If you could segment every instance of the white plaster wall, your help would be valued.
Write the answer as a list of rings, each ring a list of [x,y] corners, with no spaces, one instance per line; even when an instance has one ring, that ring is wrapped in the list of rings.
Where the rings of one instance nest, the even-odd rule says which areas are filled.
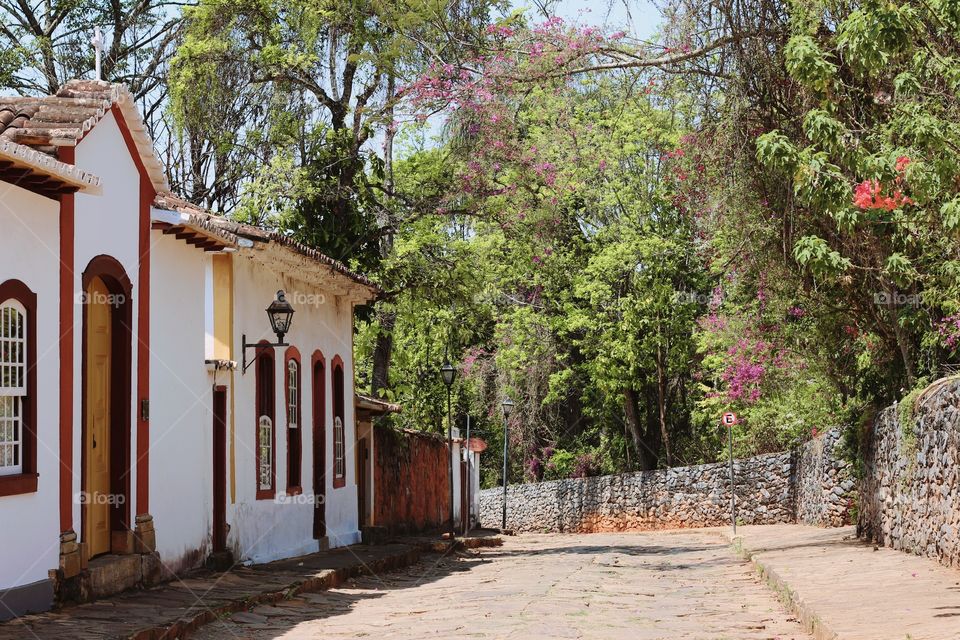
[[[469,497],[471,505],[471,512],[473,519],[478,519],[480,511],[480,502],[479,498],[480,486],[480,454],[475,452],[469,452],[468,456],[470,459],[470,476],[471,480]]]
[[[38,488],[37,493],[0,497],[0,589],[33,583],[47,578],[47,571],[57,567],[59,551],[59,347],[59,203],[4,182],[0,182],[0,273],[0,282],[10,279],[22,280],[37,296],[37,428],[38,448],[37,452]]]
[[[201,563],[209,553],[212,513],[212,377],[205,365],[205,317],[209,283],[204,276],[211,255],[172,237],[153,230],[151,261],[150,456],[150,508],[157,534],[157,549],[165,565],[175,571]]]
[[[326,359],[326,511],[327,533],[332,547],[359,542],[355,469],[355,431],[352,340],[353,310],[348,301],[337,304],[334,297],[301,284],[294,276],[255,263],[241,251],[234,259],[235,314],[234,333],[236,359],[242,360],[241,338],[245,332],[248,343],[263,340],[275,341],[265,311],[278,289],[285,289],[295,310],[291,332],[285,341],[297,347],[301,355],[302,387],[301,399],[303,496],[287,501],[255,499],[257,484],[256,463],[255,366],[235,378],[236,477],[236,504],[228,508],[228,521],[231,526],[228,541],[242,561],[262,562],[317,551],[317,541],[312,538],[313,504],[309,501],[313,493],[311,356],[318,348]],[[332,361],[338,354],[344,362],[345,397],[346,485],[335,490],[332,483],[333,443]],[[279,497],[286,489],[287,458],[284,348],[276,348],[276,492]],[[252,348],[247,355],[252,359]]]
[[[462,455],[459,442],[454,441],[452,446],[451,457],[453,465],[453,485],[454,507],[454,520],[459,526],[462,521],[461,516],[462,495],[461,466]],[[454,429],[454,437],[459,437],[459,433]]]
[[[132,328],[130,446],[132,468],[130,480],[130,524],[138,512],[136,500],[137,403],[137,338],[139,291],[139,224],[140,176],[112,112],[108,113],[76,146],[75,164],[78,168],[101,178],[102,195],[76,194],[75,199],[75,258],[74,299],[78,301],[82,288],[82,273],[93,258],[102,254],[115,258],[123,267],[132,285]],[[82,306],[75,303],[74,360],[73,495],[81,490],[82,351]],[[81,507],[75,502],[73,510],[74,529],[81,536]]]

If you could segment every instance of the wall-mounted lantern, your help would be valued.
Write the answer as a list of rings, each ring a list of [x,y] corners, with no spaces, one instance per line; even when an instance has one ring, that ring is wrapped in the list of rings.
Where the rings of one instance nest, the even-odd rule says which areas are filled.
[[[284,341],[284,337],[289,332],[292,322],[292,318],[295,311],[286,299],[284,290],[278,290],[275,299],[266,309],[271,328],[277,337],[277,342],[265,344],[259,343],[247,343],[245,333],[242,337],[243,359],[242,372],[246,372],[255,359],[248,362],[247,357],[247,348],[254,348],[257,354],[261,349],[289,346]]]

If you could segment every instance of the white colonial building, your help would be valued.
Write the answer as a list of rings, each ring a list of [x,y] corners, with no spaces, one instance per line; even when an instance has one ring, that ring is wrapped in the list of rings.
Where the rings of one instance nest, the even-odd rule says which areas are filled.
[[[97,81],[70,81],[53,97],[0,99],[0,619],[50,607],[55,595],[84,599],[146,583],[208,561],[261,562],[359,542],[352,346],[354,305],[370,302],[379,292],[374,284],[333,260],[280,235],[213,216],[170,194],[158,159],[130,94],[123,86]],[[279,298],[295,311],[280,347],[265,309]]]

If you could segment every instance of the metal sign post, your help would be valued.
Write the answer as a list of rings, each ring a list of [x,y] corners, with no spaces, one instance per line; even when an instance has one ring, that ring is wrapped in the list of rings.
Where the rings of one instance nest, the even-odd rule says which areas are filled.
[[[727,427],[728,433],[729,455],[729,468],[731,501],[731,521],[734,536],[736,536],[736,503],[733,453],[733,427],[737,422],[737,415],[731,412],[725,412],[722,417],[722,424]]]

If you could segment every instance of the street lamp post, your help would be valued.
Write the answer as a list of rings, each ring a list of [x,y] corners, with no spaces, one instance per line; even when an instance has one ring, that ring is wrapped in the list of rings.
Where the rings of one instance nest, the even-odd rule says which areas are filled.
[[[451,401],[452,385],[455,378],[456,370],[447,360],[441,367],[440,371],[442,379],[447,388],[448,426],[448,446],[449,468],[449,493],[450,497],[449,516],[449,535],[451,540],[455,538],[454,517],[454,469],[452,439],[452,416]]]
[[[461,489],[465,491],[467,510],[463,524],[464,537],[468,535],[470,530],[472,505],[471,500],[472,478],[472,453],[470,447],[470,433],[471,428],[469,411],[466,416],[466,438],[463,446],[466,462],[466,486]]]
[[[514,403],[508,395],[502,402],[502,407],[504,418],[503,462],[503,475],[502,479],[503,483],[502,520],[501,530],[506,530],[507,504],[507,482],[508,460],[508,446],[509,418],[514,407]]]

